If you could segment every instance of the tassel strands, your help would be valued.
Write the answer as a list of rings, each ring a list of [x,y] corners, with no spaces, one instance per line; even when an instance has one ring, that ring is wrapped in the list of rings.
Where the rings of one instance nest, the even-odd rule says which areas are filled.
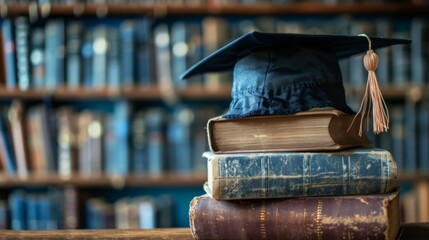
[[[369,45],[369,49],[364,57],[363,62],[365,67],[368,72],[368,78],[363,99],[360,107],[358,112],[352,122],[352,125],[356,117],[360,116],[360,125],[359,136],[362,136],[362,128],[365,116],[369,122],[369,112],[372,107],[373,121],[373,131],[377,134],[383,132],[387,132],[389,125],[389,115],[388,111],[387,106],[382,95],[375,72],[378,65],[378,57],[375,52],[371,48],[371,39],[366,35],[362,34],[359,36],[364,36],[367,38]]]

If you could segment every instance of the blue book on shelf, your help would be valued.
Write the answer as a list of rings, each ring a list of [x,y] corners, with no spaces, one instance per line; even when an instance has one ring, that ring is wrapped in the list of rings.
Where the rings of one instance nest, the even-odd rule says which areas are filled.
[[[121,77],[120,76],[120,61],[119,57],[120,53],[119,44],[120,46],[119,39],[119,29],[116,27],[109,27],[108,29],[107,40],[108,45],[107,58],[107,86],[113,89],[118,89],[120,86]]]
[[[190,172],[192,169],[192,142],[193,138],[191,135],[191,129],[194,119],[194,113],[191,109],[183,107],[179,107],[173,111],[173,118],[169,125],[167,130],[169,159],[169,166],[171,171],[182,172]]]
[[[187,68],[192,66],[201,60],[204,56],[205,47],[203,41],[203,32],[202,28],[201,23],[193,21],[188,21],[190,22],[186,22],[186,43],[188,50],[187,49],[186,60]],[[191,76],[188,80],[187,79],[188,84],[195,84],[200,85],[204,83],[204,75]]]
[[[17,85],[16,75],[15,52],[15,41],[13,35],[13,25],[10,19],[6,18],[2,20],[2,30],[4,49],[5,70],[6,72],[5,77],[6,75],[6,87],[12,89],[16,87]]]
[[[49,89],[53,89],[59,86],[63,86],[65,81],[64,80],[64,63],[65,55],[64,51],[65,43],[65,33],[64,20],[60,19],[54,19],[48,21],[45,26],[45,55],[46,59],[45,64],[46,74],[45,83],[45,87]]]
[[[354,149],[330,152],[296,152],[262,153],[222,154],[215,154],[211,152],[206,152],[202,155],[208,159],[208,179],[204,189],[214,198],[220,200],[268,198],[278,198],[308,196],[373,194],[390,192],[396,185],[396,163],[389,151],[376,148],[359,148]]]
[[[421,18],[417,17],[411,20],[411,27],[410,34],[413,41],[410,48],[410,55],[411,79],[412,83],[416,85],[420,85],[424,84],[425,76],[425,46],[427,42],[425,30],[426,20]],[[393,59],[394,62],[397,59]]]
[[[98,26],[94,27],[93,36],[93,59],[92,57],[93,62],[92,67],[93,67],[92,74],[92,87],[97,88],[104,88],[107,84],[107,60],[108,44],[107,40],[108,34],[108,30],[107,26],[103,25]]]
[[[75,88],[81,86],[82,76],[82,58],[80,53],[82,45],[83,31],[83,27],[81,23],[77,21],[67,23],[66,34],[66,39],[67,43],[66,48],[66,84],[68,87]]]
[[[125,101],[119,101],[115,103],[114,112],[114,126],[115,143],[116,153],[114,161],[114,175],[125,176],[128,174],[129,164],[129,144],[128,140],[129,136],[129,122],[130,108],[129,104]]]
[[[144,173],[148,171],[148,147],[147,141],[148,143],[148,138],[145,118],[145,114],[143,110],[140,110],[135,113],[132,118],[131,143],[131,170],[135,173]]]
[[[31,194],[27,194],[25,204],[27,216],[26,215],[27,229],[30,230],[42,230],[40,227],[40,217],[41,211],[39,211],[40,200],[39,196],[33,193],[29,193]]]
[[[152,53],[153,47],[152,34],[151,27],[152,23],[152,19],[148,17],[144,17],[136,22],[137,26],[136,33],[136,50],[137,54],[136,59],[137,66],[138,84],[141,86],[145,86],[150,85],[154,83],[153,64],[153,57]]]
[[[105,164],[104,165],[104,171],[109,175],[113,175],[115,172],[115,164],[116,152],[117,152],[115,144],[116,142],[114,131],[114,118],[113,113],[108,113],[104,115],[103,122],[104,132],[103,136],[103,140],[104,148],[103,146]]]
[[[19,89],[24,90],[28,90],[30,87],[30,61],[29,63],[30,53],[29,55],[30,49],[29,39],[30,31],[30,26],[29,21],[27,17],[21,17],[23,16],[15,18],[15,37],[16,47],[17,75],[18,85]]]
[[[392,153],[397,163],[398,171],[403,173],[405,165],[405,126],[404,107],[400,105],[394,105],[390,108],[391,126],[390,135],[392,136],[391,145],[390,149],[392,149]]]
[[[54,187],[49,187],[45,196],[43,196],[42,208],[46,215],[43,215],[43,219],[45,219],[45,229],[47,230],[64,229],[64,223],[65,217],[64,212],[65,212],[64,208],[66,207],[64,203],[65,201],[63,195],[63,189],[59,189]]]
[[[148,172],[156,174],[162,173],[165,169],[165,152],[166,148],[165,132],[165,114],[161,108],[154,108],[147,111],[145,119],[147,128],[148,140],[147,144]]]
[[[53,230],[56,228],[52,228],[48,225],[50,225],[50,220],[49,218],[52,210],[51,207],[51,203],[48,198],[46,194],[40,194],[38,200],[37,208],[38,214],[38,222],[39,222],[38,226],[39,230]]]
[[[83,35],[82,45],[80,51],[81,51],[82,63],[82,83],[83,87],[89,88],[92,87],[92,76],[93,66],[92,68],[93,61],[92,61],[94,53],[93,50],[92,42],[93,36],[93,29],[86,29]]]
[[[45,49],[44,51],[45,45],[45,36],[43,27],[33,27],[31,33],[30,53],[31,77],[31,87],[37,89],[44,88],[45,80]]]
[[[0,199],[0,229],[6,229],[8,226],[8,209],[6,201],[2,199],[1,201]]]
[[[171,43],[172,47],[171,62],[173,83],[175,88],[182,88],[186,86],[187,81],[183,81],[180,77],[181,74],[186,71],[188,67],[187,58],[188,51],[190,50],[187,41],[187,34],[186,23],[183,21],[178,21],[173,23],[171,27]]]
[[[7,174],[12,175],[16,175],[17,171],[16,161],[14,153],[12,146],[12,141],[8,126],[7,119],[6,121],[5,117],[1,111],[0,114],[0,148],[1,160],[3,161],[3,165],[5,169]]]
[[[12,230],[27,230],[27,226],[26,221],[27,217],[26,208],[25,200],[26,202],[26,197],[25,193],[21,190],[14,190],[9,196],[8,203],[9,201],[10,217],[10,226]]]
[[[415,172],[417,169],[417,137],[416,133],[417,129],[417,109],[416,102],[413,101],[406,98],[405,103],[405,130],[406,128],[405,135],[405,147],[404,170],[411,172]]]
[[[423,101],[418,107],[418,143],[418,170],[423,173],[428,173],[429,171],[429,103],[425,101]]]
[[[121,81],[122,86],[132,86],[135,82],[135,63],[134,59],[135,49],[135,30],[136,32],[135,22],[132,20],[125,20],[121,25],[119,30],[120,40],[120,61],[121,77]]]
[[[403,87],[408,83],[410,83],[411,77],[411,45],[396,45],[391,47],[392,55],[391,54],[392,64],[392,73],[393,83],[395,86],[399,86]],[[407,39],[411,38],[411,25],[410,21],[406,20],[401,20],[394,23],[392,35],[393,38],[402,38]]]

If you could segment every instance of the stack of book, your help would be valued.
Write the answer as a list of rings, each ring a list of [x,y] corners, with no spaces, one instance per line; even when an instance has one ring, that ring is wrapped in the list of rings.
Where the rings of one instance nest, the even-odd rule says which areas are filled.
[[[372,147],[365,135],[358,136],[358,127],[351,127],[354,115],[341,112],[337,110],[323,109],[323,110],[302,112],[292,115],[258,116],[237,119],[213,118],[208,121],[207,128],[210,151],[203,154],[208,160],[208,180],[204,187],[207,194],[195,197],[191,202],[189,215],[191,231],[195,239],[395,239],[399,230],[399,190],[396,184],[396,163],[389,151]]]

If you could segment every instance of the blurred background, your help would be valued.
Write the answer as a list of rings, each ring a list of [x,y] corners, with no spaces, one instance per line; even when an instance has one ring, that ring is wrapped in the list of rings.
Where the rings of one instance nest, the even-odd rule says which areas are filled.
[[[188,227],[189,203],[194,196],[204,194],[203,185],[206,180],[206,161],[200,156],[208,149],[205,128],[208,119],[222,114],[229,105],[232,80],[230,72],[193,77],[185,81],[179,78],[180,74],[195,63],[232,40],[250,31],[326,34],[353,34],[412,39],[412,45],[400,45],[376,51],[379,57],[377,76],[390,113],[390,131],[377,135],[367,132],[374,145],[391,151],[398,164],[398,179],[401,186],[402,222],[429,222],[429,76],[429,1],[421,0],[372,1],[352,0],[299,1],[295,0],[111,0],[0,0],[0,215],[0,228],[40,230],[48,229]],[[359,107],[367,77],[360,54],[340,62],[349,105],[356,111]]]

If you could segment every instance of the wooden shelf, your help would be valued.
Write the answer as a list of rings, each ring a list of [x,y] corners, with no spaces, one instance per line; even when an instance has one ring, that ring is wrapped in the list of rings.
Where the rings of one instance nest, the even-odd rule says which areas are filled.
[[[11,188],[23,186],[59,186],[72,185],[81,188],[104,187],[110,187],[121,188],[126,186],[143,187],[148,187],[152,186],[156,187],[165,186],[202,186],[207,179],[207,176],[205,172],[201,172],[197,173],[184,174],[178,173],[171,173],[139,175],[129,175],[125,177],[115,177],[103,175],[99,176],[89,176],[75,175],[68,177],[63,177],[56,175],[31,175],[26,178],[21,178],[13,176],[4,175],[0,175],[0,188]],[[408,182],[429,181],[429,172],[425,173],[407,172],[398,174],[398,181]]]
[[[40,89],[36,90],[32,89],[24,91],[17,89],[10,89],[0,88],[0,99],[7,100],[13,99],[34,100],[41,100],[48,97],[54,100],[92,100],[96,99],[107,100],[112,99],[145,100],[162,100],[163,96],[160,88],[156,86],[151,86],[147,87],[133,87],[118,89],[101,88],[99,89],[77,88],[76,89],[60,88],[53,90]],[[231,100],[231,86],[221,86],[217,88],[210,88],[198,85],[194,85],[181,89],[177,89],[177,95],[179,99],[190,100]],[[415,102],[429,99],[429,86],[413,86],[409,85],[401,87],[402,86],[386,86],[381,88],[383,95],[385,99],[403,99],[408,98]],[[345,88],[348,97],[362,97],[364,93],[364,87],[359,88],[347,86]]]
[[[125,177],[116,177],[101,175],[103,176],[90,176],[74,175],[70,177],[63,177],[56,175],[44,175],[30,176],[27,178],[20,178],[12,176],[0,175],[0,188],[26,187],[31,186],[61,186],[72,185],[81,188],[106,187],[120,188],[133,186],[136,187],[151,187],[174,186],[178,186],[183,187],[187,186],[191,187],[203,185],[207,178],[206,173],[192,173],[188,174],[174,173],[165,173],[157,175],[153,174],[129,175]]]
[[[179,240],[192,239],[190,228],[158,228],[156,229],[134,229],[130,230],[120,229],[86,230],[78,229],[80,230],[69,230],[31,231],[27,230],[23,231],[7,230],[0,230],[1,239],[43,239],[47,240],[60,239],[84,239],[88,240],[93,239],[113,239],[117,240],[124,239],[130,240],[135,239],[157,240],[166,239],[172,239]]]
[[[429,172],[425,173],[411,172],[407,172],[403,173],[398,173],[398,181],[409,182],[409,183],[423,181],[429,181]]]
[[[71,100],[106,99],[113,99],[122,98],[132,100],[162,100],[161,90],[156,86],[150,86],[148,87],[132,87],[119,89],[99,88],[101,89],[78,88],[74,89],[60,88],[53,90],[48,90],[44,89],[36,90],[32,89],[28,90],[10,89],[0,88],[0,99],[13,99],[36,100],[40,100],[49,96],[53,100]],[[214,89],[210,89],[203,86],[192,86],[178,90],[178,94],[179,98],[197,100],[230,99],[230,94],[231,88],[227,86]]]
[[[142,4],[131,4],[127,5],[123,4],[112,4],[108,5],[100,4],[78,4],[68,5],[64,4],[40,5],[35,8],[27,4],[16,4],[0,5],[0,11],[3,17],[6,16],[29,15],[29,9],[37,9],[37,15],[42,17],[53,16],[94,16],[103,17],[108,15],[113,16],[127,16],[148,14],[160,17],[164,16],[183,15],[189,16],[190,15],[261,15],[331,15],[344,14],[367,15],[381,14],[394,15],[408,15],[425,14],[429,13],[429,4],[398,3],[380,4],[373,4],[369,3],[363,4],[327,4],[311,2],[307,3],[294,3],[290,4],[286,3],[281,4],[269,3],[251,3],[247,4],[233,3],[221,4],[217,5],[213,4],[202,5],[198,4],[167,5],[161,4],[146,5]]]

